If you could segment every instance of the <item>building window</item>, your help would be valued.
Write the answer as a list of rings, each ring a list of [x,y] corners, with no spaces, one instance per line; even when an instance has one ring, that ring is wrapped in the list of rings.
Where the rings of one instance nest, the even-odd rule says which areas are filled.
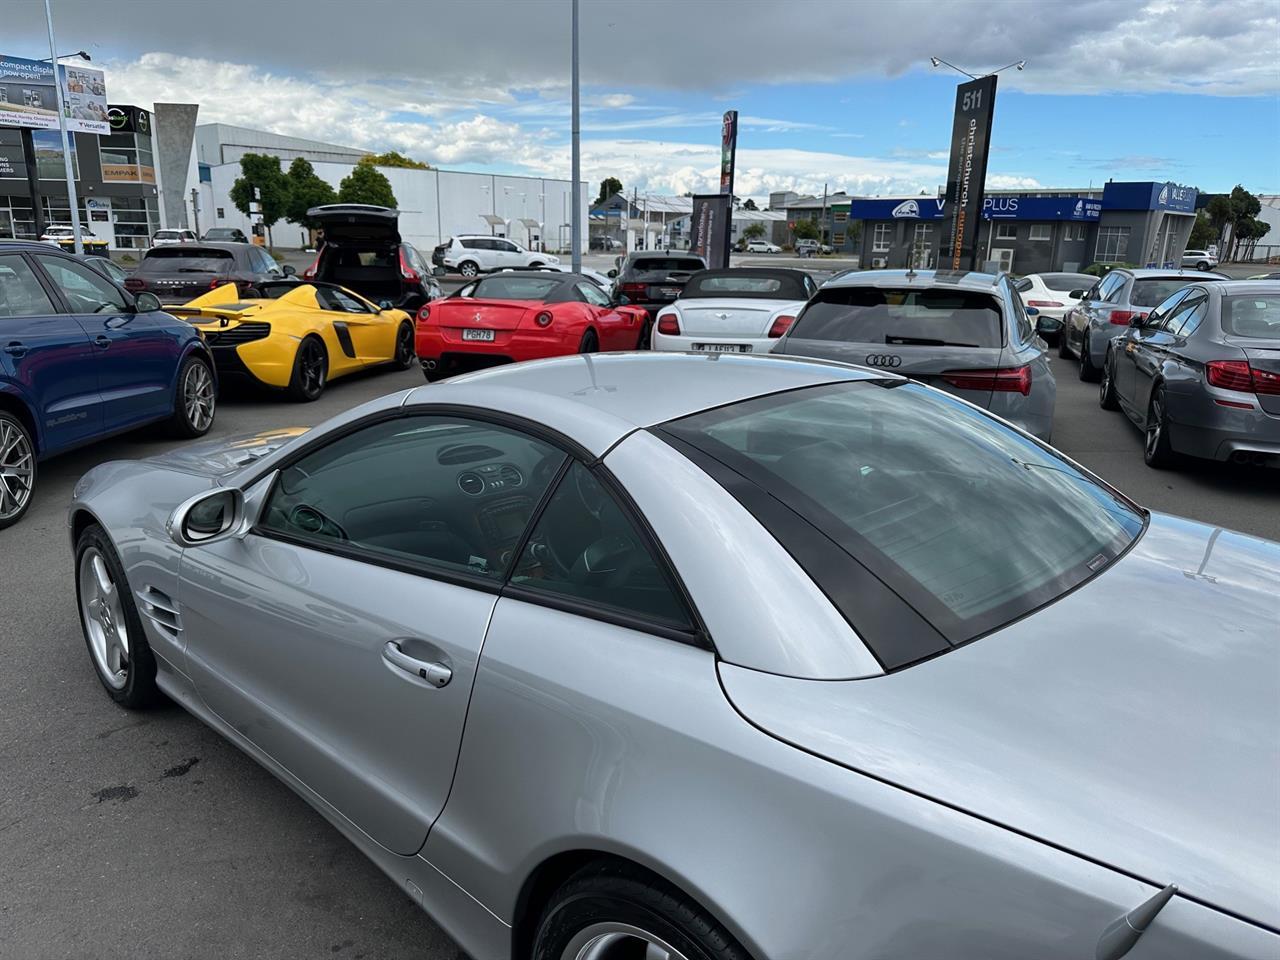
[[[1095,260],[1100,263],[1116,263],[1125,262],[1130,232],[1130,226],[1105,226],[1098,229],[1098,236],[1095,254]]]
[[[216,217],[221,220],[225,218],[225,209],[222,207],[216,207]]]
[[[998,223],[996,230],[996,239],[1016,239],[1016,226],[1012,223]]]
[[[846,237],[844,232],[834,233],[833,244],[836,247],[841,247],[845,244]]]
[[[61,133],[57,130],[33,130],[32,139],[36,157],[37,175],[39,179],[66,180],[66,173],[62,148]],[[78,151],[74,134],[68,133],[71,155],[73,176],[78,180],[80,176],[78,165]]]
[[[848,219],[848,211],[836,211],[834,214],[834,223],[846,223]]]
[[[1051,238],[1051,228],[1049,224],[1032,224],[1030,227],[1029,239],[1033,241],[1049,241]]]
[[[875,225],[873,237],[873,245],[872,249],[874,253],[888,252],[890,249],[893,224],[889,223],[879,223]]]

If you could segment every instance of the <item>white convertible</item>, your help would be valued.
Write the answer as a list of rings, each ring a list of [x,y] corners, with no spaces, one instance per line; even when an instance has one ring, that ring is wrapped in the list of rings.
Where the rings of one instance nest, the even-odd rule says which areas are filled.
[[[790,269],[738,268],[697,272],[689,279],[678,299],[658,312],[652,339],[652,349],[670,351],[768,353],[777,339],[783,335],[817,287],[806,272]]]

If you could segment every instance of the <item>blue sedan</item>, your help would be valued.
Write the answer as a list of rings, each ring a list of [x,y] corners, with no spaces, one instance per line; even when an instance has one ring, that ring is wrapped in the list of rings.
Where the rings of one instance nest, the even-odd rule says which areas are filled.
[[[76,257],[38,243],[11,242],[0,245],[0,529],[19,521],[31,503],[39,461],[93,441],[159,421],[167,421],[175,435],[194,438],[207,432],[213,423],[217,390],[210,353],[194,327],[161,311],[159,301],[151,294],[132,295]]]

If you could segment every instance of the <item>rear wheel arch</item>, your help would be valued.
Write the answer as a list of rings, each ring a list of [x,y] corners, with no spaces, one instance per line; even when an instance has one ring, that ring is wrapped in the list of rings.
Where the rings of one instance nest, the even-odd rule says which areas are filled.
[[[14,394],[6,392],[0,392],[0,409],[14,416],[23,426],[27,431],[35,445],[37,458],[43,453],[43,438],[38,426],[36,418],[30,406],[20,397]]]

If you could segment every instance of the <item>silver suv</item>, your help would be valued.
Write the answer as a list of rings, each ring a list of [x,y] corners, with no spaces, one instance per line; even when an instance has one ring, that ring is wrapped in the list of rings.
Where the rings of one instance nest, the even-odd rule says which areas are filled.
[[[492,272],[508,268],[535,267],[560,263],[559,258],[543,252],[530,251],[507,238],[487,235],[459,235],[451,238],[433,250],[433,262],[467,278],[474,277],[481,273]]]

